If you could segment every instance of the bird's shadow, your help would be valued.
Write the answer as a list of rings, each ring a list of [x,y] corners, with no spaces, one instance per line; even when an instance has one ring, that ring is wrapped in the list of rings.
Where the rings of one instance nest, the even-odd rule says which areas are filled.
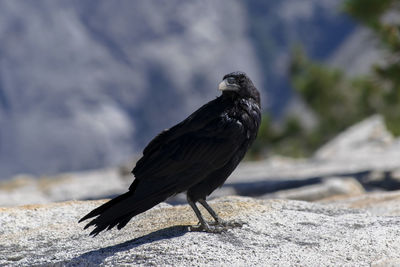
[[[97,264],[101,264],[105,259],[117,253],[129,250],[140,246],[146,244],[165,239],[169,239],[178,237],[183,235],[189,232],[189,226],[179,225],[158,230],[154,232],[148,234],[125,242],[120,244],[110,246],[87,252],[68,261],[62,263],[62,264],[73,265],[81,263]]]

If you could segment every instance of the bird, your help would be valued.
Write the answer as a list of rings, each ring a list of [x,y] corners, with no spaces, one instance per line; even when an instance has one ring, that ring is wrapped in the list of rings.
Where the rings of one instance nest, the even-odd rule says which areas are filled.
[[[244,72],[237,71],[225,75],[217,88],[222,92],[220,96],[202,106],[183,121],[172,127],[161,132],[144,148],[142,157],[138,160],[132,172],[135,177],[127,192],[111,200],[96,208],[80,219],[79,223],[88,219],[93,218],[84,228],[95,227],[89,235],[95,236],[104,230],[110,230],[116,226],[120,231],[133,217],[148,210],[177,193],[186,192],[187,202],[193,210],[199,221],[197,230],[208,232],[216,231],[217,227],[223,227],[227,225],[206,202],[206,197],[219,187],[221,187],[243,158],[256,137],[261,121],[261,109],[259,92],[250,79]],[[196,203],[201,204],[215,220],[214,224],[208,223],[203,217]]]

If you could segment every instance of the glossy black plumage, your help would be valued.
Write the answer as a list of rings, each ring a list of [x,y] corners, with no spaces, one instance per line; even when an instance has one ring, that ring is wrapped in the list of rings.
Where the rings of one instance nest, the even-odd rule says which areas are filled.
[[[81,221],[97,216],[85,226],[85,229],[93,224],[95,228],[90,234],[96,235],[103,230],[108,230],[116,226],[120,229],[126,225],[132,217],[149,209],[177,193],[187,191],[188,202],[194,210],[204,230],[209,230],[209,225],[205,222],[195,204],[197,201],[205,207],[219,224],[219,219],[217,215],[205,201],[206,197],[218,187],[222,185],[244,156],[249,147],[256,137],[261,118],[259,93],[249,78],[243,72],[234,72],[224,76],[219,89],[223,91],[221,96],[203,106],[182,122],[169,129],[162,132],[151,141],[144,150],[142,158],[138,161],[132,172],[135,178],[128,192],[113,199],[92,211],[81,219]]]

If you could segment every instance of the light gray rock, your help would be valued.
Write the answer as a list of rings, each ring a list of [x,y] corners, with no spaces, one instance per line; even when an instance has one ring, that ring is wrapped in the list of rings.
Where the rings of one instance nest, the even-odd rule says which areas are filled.
[[[373,262],[377,267],[382,262],[393,262],[399,257],[400,245],[400,216],[379,216],[362,210],[341,208],[326,205],[284,200],[256,200],[248,198],[231,197],[223,198],[211,203],[224,219],[244,223],[242,227],[230,229],[220,234],[197,232],[189,232],[186,227],[197,223],[195,216],[188,206],[160,206],[136,217],[121,231],[113,230],[92,238],[88,236],[89,230],[82,231],[83,224],[77,224],[77,219],[104,201],[69,202],[47,205],[0,209],[0,265],[18,266],[31,265],[65,265],[69,266],[94,265],[110,266],[131,265],[154,266],[321,266],[370,266]]]
[[[36,178],[32,176],[22,175],[8,181],[0,182],[0,206],[14,206],[32,204],[41,204],[67,200],[86,199],[98,199],[118,194],[126,190],[131,182],[132,178],[128,180],[116,169],[111,168],[109,169],[101,169],[93,171],[60,174],[56,176]]]
[[[384,257],[380,259],[371,263],[371,267],[396,267],[400,266],[400,258],[386,258]]]
[[[279,192],[264,195],[263,198],[267,198],[290,199],[294,200],[315,201],[335,196],[351,196],[360,195],[366,192],[363,187],[356,179],[350,177],[346,178],[340,177],[334,177],[323,180],[323,182],[318,184],[300,187],[299,188],[277,191]]]
[[[319,149],[311,159],[295,159],[280,157],[275,157],[259,162],[253,162],[243,163],[232,175],[229,182],[233,183],[245,180],[250,181],[275,180],[299,180],[316,177],[323,177],[351,175],[357,175],[364,172],[379,171],[393,171],[400,168],[400,138],[394,138],[391,133],[387,130],[382,117],[377,114],[354,125],[340,134],[332,140]]]
[[[374,115],[356,124],[340,134],[318,150],[315,154],[315,158],[322,160],[329,159],[335,159],[339,158],[344,159],[351,159],[358,158],[362,159],[366,158],[368,159],[377,154],[380,155],[384,153],[396,153],[400,156],[400,152],[395,150],[394,148],[399,148],[398,139],[397,141],[387,129],[382,116],[378,115]]]
[[[400,191],[394,191],[390,192],[377,192],[356,196],[338,196],[321,200],[320,203],[327,203],[332,204],[338,207],[346,208],[361,209],[369,212],[376,215],[383,216],[400,216]]]

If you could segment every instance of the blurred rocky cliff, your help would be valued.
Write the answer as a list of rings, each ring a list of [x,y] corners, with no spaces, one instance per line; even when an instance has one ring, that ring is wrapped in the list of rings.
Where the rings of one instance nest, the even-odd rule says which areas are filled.
[[[5,0],[0,3],[0,180],[22,173],[49,175],[61,172],[92,169],[120,164],[139,152],[153,135],[177,122],[204,103],[217,96],[217,84],[224,74],[234,70],[245,70],[263,92],[263,107],[276,115],[283,112],[290,102],[290,89],[286,73],[289,60],[289,52],[295,42],[302,43],[310,56],[353,70],[367,66],[374,58],[369,49],[360,49],[360,44],[369,44],[351,21],[340,12],[340,1],[329,0],[273,1],[165,1],[161,3],[157,1],[57,1],[39,0],[34,2]]]

